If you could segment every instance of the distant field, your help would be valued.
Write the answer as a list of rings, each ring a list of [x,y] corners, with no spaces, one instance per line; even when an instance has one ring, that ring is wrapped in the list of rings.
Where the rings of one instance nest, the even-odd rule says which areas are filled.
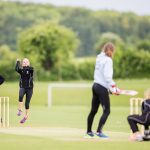
[[[91,90],[90,88],[88,89],[69,89],[64,89],[58,90],[60,89],[54,89],[53,92],[53,105],[74,105],[89,106],[91,102]],[[119,87],[125,89],[130,89],[137,90],[139,93],[138,97],[143,97],[143,93],[145,90],[146,89],[150,87],[150,79],[135,79],[129,80],[125,79],[127,80],[117,80],[116,82],[118,86]],[[34,94],[33,95],[32,101],[32,105],[45,106],[47,105],[47,98],[48,82],[35,82]],[[11,105],[13,105],[17,103],[18,97],[18,82],[7,82],[2,86],[0,86],[0,96],[9,96],[11,101]],[[125,96],[121,95],[122,96],[111,96],[111,100],[112,106],[128,106],[129,104],[129,96]],[[93,81],[90,82],[83,82],[85,83],[91,83],[91,85]]]

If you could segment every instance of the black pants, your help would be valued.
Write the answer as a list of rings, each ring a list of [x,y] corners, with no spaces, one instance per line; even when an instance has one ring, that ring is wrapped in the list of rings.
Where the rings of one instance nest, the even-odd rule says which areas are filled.
[[[103,113],[100,119],[99,124],[97,130],[97,132],[101,132],[104,125],[110,113],[110,102],[108,90],[102,86],[96,83],[95,82],[92,88],[93,97],[92,98],[92,105],[91,110],[88,117],[87,122],[87,132],[92,132],[92,126],[95,115],[97,112],[100,105],[100,103],[103,109]]]
[[[23,102],[23,98],[25,94],[26,95],[25,108],[28,109],[29,109],[29,106],[30,102],[33,92],[33,88],[20,88],[19,93],[19,102]]]
[[[145,115],[132,115],[128,116],[128,118],[127,119],[131,129],[133,133],[140,131],[139,130],[137,124],[145,125],[144,126],[146,131],[147,129],[148,131],[150,124],[150,112]]]

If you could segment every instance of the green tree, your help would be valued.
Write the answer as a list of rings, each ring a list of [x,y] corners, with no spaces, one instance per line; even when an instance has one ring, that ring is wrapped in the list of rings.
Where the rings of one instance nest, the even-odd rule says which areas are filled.
[[[79,42],[75,34],[72,30],[66,28],[66,27],[58,25],[57,23],[51,22],[46,22],[32,27],[26,30],[19,35],[18,42],[18,47],[20,52],[26,57],[30,58],[32,63],[36,64],[36,62],[41,64],[40,65],[46,70],[55,69],[57,68],[60,75],[58,76],[61,76],[61,68],[62,64],[67,63],[68,63],[73,56],[74,55],[74,51],[77,49]]]
[[[133,46],[134,44],[133,49],[142,39],[142,41],[150,38],[150,16],[139,16],[133,13],[122,13],[115,11],[110,11],[106,10],[102,11],[94,11],[83,8],[73,7],[57,7],[50,5],[43,5],[39,4],[27,3],[8,2],[0,1],[0,9],[2,13],[0,13],[0,45],[8,45],[12,50],[16,50],[17,33],[23,31],[32,26],[46,21],[50,21],[54,20],[60,24],[72,29],[73,31],[77,33],[81,43],[78,49],[75,54],[77,56],[91,56],[95,55],[95,45],[99,36],[107,32],[111,32],[117,34],[123,40],[125,44]]]
[[[150,44],[149,40],[143,40],[139,42],[137,48],[139,49],[137,50],[142,50],[149,51],[150,53]]]
[[[6,80],[12,80],[10,81],[15,80],[17,79],[17,73],[15,71],[15,63],[17,56],[16,52],[11,51],[9,47],[5,45],[4,45],[0,47],[0,74],[4,76]]]
[[[99,54],[99,52],[105,43],[110,42],[112,42],[115,46],[117,48],[123,47],[124,43],[123,44],[123,40],[119,37],[120,36],[114,33],[108,32],[101,34],[99,38],[97,43],[96,43],[95,47],[98,52]]]
[[[114,33],[109,32],[103,33],[99,38],[98,43],[97,41],[95,48],[96,46],[96,50],[98,54],[102,49],[103,45],[108,42],[112,42],[114,44],[115,48],[115,57],[113,58],[114,60],[114,68],[115,76],[118,77],[119,77],[120,71],[120,61],[125,50],[125,48],[127,49],[127,46],[125,47],[124,44],[123,40],[120,37],[120,36]]]

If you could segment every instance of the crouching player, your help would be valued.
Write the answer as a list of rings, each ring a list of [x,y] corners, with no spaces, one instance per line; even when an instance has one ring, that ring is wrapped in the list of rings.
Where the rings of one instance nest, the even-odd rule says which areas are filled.
[[[19,106],[17,115],[20,116],[22,115],[22,111],[23,99],[24,95],[26,95],[25,107],[26,111],[25,110],[25,115],[21,121],[19,122],[24,124],[27,119],[29,115],[29,106],[30,102],[33,92],[33,73],[34,71],[32,67],[30,67],[30,63],[28,59],[26,58],[24,58],[22,62],[22,66],[19,59],[17,59],[16,67],[15,69],[20,75],[20,82],[19,87],[20,85],[19,96]]]
[[[141,108],[142,110],[142,114],[140,115],[132,115],[128,116],[128,122],[133,133],[131,137],[131,140],[138,141],[146,140],[150,140],[150,128],[149,130],[150,122],[150,89],[146,91],[145,94],[145,99],[142,104]],[[144,136],[141,135],[138,128],[137,124],[139,124],[143,125],[145,129],[144,134]]]

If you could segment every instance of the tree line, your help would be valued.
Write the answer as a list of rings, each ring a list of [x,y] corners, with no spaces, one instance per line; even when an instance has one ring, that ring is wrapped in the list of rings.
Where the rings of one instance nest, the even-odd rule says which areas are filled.
[[[150,41],[149,43],[150,36],[150,16],[139,16],[133,13],[122,13],[115,11],[94,11],[83,8],[74,7],[56,7],[52,5],[28,4],[24,4],[16,2],[4,2],[0,1],[0,9],[2,13],[0,13],[0,71],[10,80],[16,79],[16,76],[13,72],[14,60],[18,57],[29,57],[36,68],[37,72],[37,77],[41,80],[56,80],[89,79],[93,79],[93,73],[95,61],[95,56],[100,50],[103,44],[108,41],[112,41],[116,46],[116,56],[114,60],[114,67],[115,77],[119,78],[138,77],[150,77]],[[82,57],[84,58],[77,58]]]

